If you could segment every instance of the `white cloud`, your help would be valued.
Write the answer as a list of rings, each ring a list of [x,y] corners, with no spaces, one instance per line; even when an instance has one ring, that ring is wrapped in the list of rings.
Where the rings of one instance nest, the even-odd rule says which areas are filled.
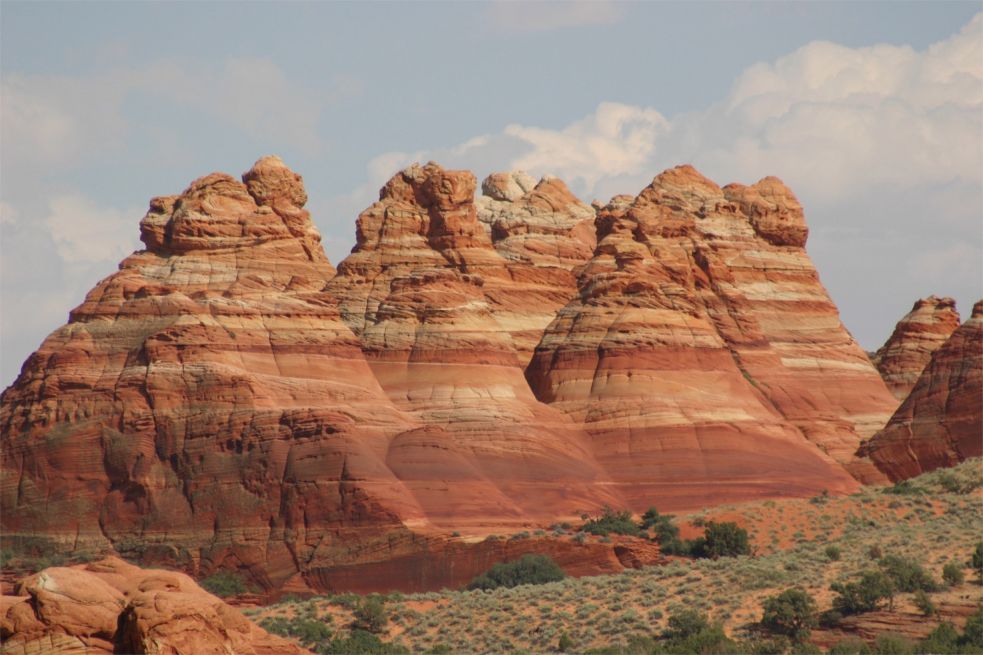
[[[851,330],[871,347],[888,334],[895,317],[884,308],[889,298],[908,306],[913,295],[925,292],[957,295],[964,306],[983,294],[983,92],[983,14],[979,14],[956,34],[922,51],[892,45],[852,48],[826,42],[813,42],[773,62],[752,65],[738,77],[727,95],[705,110],[666,118],[655,108],[604,102],[592,113],[559,129],[510,124],[500,133],[478,137],[453,148],[417,153],[388,153],[373,160],[372,176],[377,179],[385,165],[432,158],[450,167],[473,167],[480,175],[495,170],[522,169],[534,174],[558,174],[584,197],[607,198],[616,193],[635,193],[662,169],[688,161],[721,184],[736,181],[751,183],[767,175],[781,176],[803,201],[814,237],[809,246],[834,297],[854,320]]]
[[[110,207],[100,207],[82,195],[60,195],[50,200],[48,214],[42,221],[55,245],[59,257],[67,264],[88,264],[119,261],[141,246],[135,235],[134,224],[144,212],[137,207],[122,210]]]
[[[517,0],[498,0],[488,5],[485,14],[485,19],[498,30],[509,32],[539,32],[595,25],[610,25],[618,22],[624,17],[624,4],[606,0],[569,0],[561,2],[534,1],[530,2],[521,2]]]

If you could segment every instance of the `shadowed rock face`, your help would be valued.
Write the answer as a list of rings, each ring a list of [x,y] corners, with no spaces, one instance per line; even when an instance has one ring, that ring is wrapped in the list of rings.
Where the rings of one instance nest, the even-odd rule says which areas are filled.
[[[893,480],[905,479],[938,468],[953,465],[968,458],[983,456],[983,332],[983,300],[974,305],[971,317],[954,331],[946,342],[934,352],[910,393],[883,429],[864,445],[860,453],[868,457]]]
[[[93,655],[119,653],[187,653],[223,655],[234,653],[245,655],[301,655],[309,652],[281,638],[269,634],[248,620],[238,611],[203,590],[187,575],[170,571],[142,569],[116,558],[108,558],[101,561],[73,567],[51,567],[24,579],[19,583],[16,595],[0,597],[0,635],[4,643],[3,653],[88,653]]]
[[[888,387],[898,400],[905,400],[935,351],[943,345],[960,324],[960,318],[953,299],[931,296],[917,301],[911,311],[900,320],[891,336],[872,358],[874,363]]]
[[[145,249],[126,258],[34,353],[0,403],[3,475],[0,479],[0,517],[5,536],[40,535],[78,547],[113,548],[204,575],[222,567],[242,570],[265,589],[307,589],[332,580],[353,580],[362,564],[389,576],[386,561],[416,561],[429,537],[457,529],[478,534],[569,519],[602,506],[681,509],[754,497],[852,491],[857,483],[846,473],[874,476],[871,464],[852,457],[861,438],[883,424],[895,403],[867,359],[843,328],[803,248],[807,232],[799,203],[777,179],[720,188],[688,166],[666,171],[636,197],[618,196],[596,215],[553,177],[536,182],[517,173],[492,175],[475,201],[475,176],[429,164],[397,173],[357,220],[357,246],[334,272],[306,209],[303,181],[277,158],[268,156],[237,180],[219,172],[196,180],[180,195],[153,199],[140,227]],[[440,549],[464,559],[466,547]]]

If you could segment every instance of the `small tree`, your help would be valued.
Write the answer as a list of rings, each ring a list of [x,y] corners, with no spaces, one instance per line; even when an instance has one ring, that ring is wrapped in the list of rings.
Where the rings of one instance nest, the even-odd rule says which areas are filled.
[[[747,531],[731,521],[719,523],[711,521],[705,526],[704,542],[698,554],[694,547],[694,554],[715,559],[722,557],[727,557],[750,554],[750,547]]]
[[[810,635],[811,629],[817,625],[817,607],[813,598],[803,590],[799,588],[787,590],[764,601],[763,608],[762,625],[771,632],[787,636],[797,642],[801,642]]]
[[[948,562],[943,568],[942,577],[947,586],[953,587],[961,585],[964,581],[965,577],[961,567],[954,562]]]
[[[515,561],[496,564],[486,572],[478,576],[468,585],[468,589],[493,589],[501,587],[513,587],[524,584],[542,584],[561,580],[566,577],[562,569],[549,556],[538,554],[528,554]]]
[[[857,614],[877,610],[880,606],[882,601],[886,599],[892,602],[895,591],[895,587],[891,578],[881,571],[868,571],[863,573],[861,578],[858,582],[846,583],[835,583],[831,586],[831,590],[839,594],[832,601],[833,609],[843,615]]]
[[[922,590],[918,590],[913,597],[913,601],[917,608],[922,612],[924,616],[929,617],[934,616],[937,610],[936,606],[926,592]]]
[[[915,560],[894,555],[889,555],[882,558],[879,562],[881,569],[892,579],[897,590],[904,592],[914,592],[920,590],[928,592],[939,590],[939,585],[925,569]]]
[[[388,624],[388,616],[382,600],[374,596],[368,596],[353,610],[354,621],[352,625],[353,629],[360,630],[375,634],[379,634],[384,632]]]
[[[664,638],[672,640],[682,640],[697,634],[711,627],[706,616],[695,610],[688,609],[684,609],[671,614],[667,622],[667,627],[663,634]]]
[[[632,519],[630,510],[616,511],[609,507],[604,507],[601,515],[593,518],[588,518],[581,528],[582,531],[601,536],[606,536],[611,533],[627,535],[638,535],[640,531],[639,526]]]
[[[960,639],[958,632],[951,622],[941,622],[919,645],[918,652],[936,654],[954,653],[959,652],[958,645]]]

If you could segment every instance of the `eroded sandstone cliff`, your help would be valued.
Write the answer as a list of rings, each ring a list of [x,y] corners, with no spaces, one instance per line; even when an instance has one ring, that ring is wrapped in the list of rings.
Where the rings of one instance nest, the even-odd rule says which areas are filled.
[[[978,301],[973,308],[971,317],[955,330],[944,344],[935,351],[909,394],[885,427],[863,446],[861,454],[867,456],[893,480],[905,479],[938,468],[953,465],[968,458],[983,456],[983,301]]]
[[[911,311],[901,319],[890,337],[871,359],[894,395],[902,401],[906,398],[936,350],[943,345],[961,323],[953,298],[931,296],[916,301]]]

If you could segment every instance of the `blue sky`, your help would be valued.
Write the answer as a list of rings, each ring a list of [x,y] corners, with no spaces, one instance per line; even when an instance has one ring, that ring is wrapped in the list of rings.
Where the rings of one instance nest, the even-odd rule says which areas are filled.
[[[965,316],[983,291],[983,21],[980,2],[530,3],[193,3],[2,2],[0,9],[0,384],[12,382],[23,361],[122,257],[138,247],[138,223],[151,196],[180,192],[194,178],[218,169],[239,175],[263,154],[276,153],[306,178],[312,212],[333,263],[341,260],[353,244],[354,220],[390,174],[417,158],[473,169],[477,175],[518,167],[561,176],[586,200],[639,191],[660,169],[689,162],[722,184],[779,175],[804,203],[811,234],[808,248],[848,327],[867,349],[877,348],[918,296],[955,295]]]

